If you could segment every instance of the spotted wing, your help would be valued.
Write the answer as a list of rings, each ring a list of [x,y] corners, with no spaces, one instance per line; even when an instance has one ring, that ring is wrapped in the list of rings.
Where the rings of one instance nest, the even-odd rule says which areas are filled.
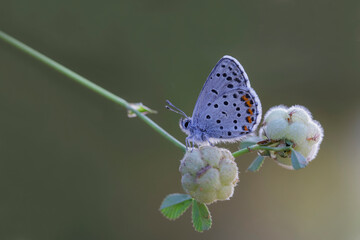
[[[230,56],[225,56],[220,59],[211,72],[208,77],[200,93],[195,106],[192,116],[194,123],[200,116],[209,106],[213,102],[222,94],[232,89],[245,88],[250,86],[248,78],[243,68],[239,62],[234,58]]]
[[[207,135],[213,142],[235,140],[255,130],[260,122],[262,112],[260,101],[255,91],[251,88],[249,80],[243,68],[237,60],[228,56],[224,56],[216,65],[210,74],[199,96],[193,115],[193,121],[199,128],[206,132]]]
[[[261,108],[260,103],[256,95],[253,95],[249,89],[240,88],[240,89],[230,90],[220,95],[200,116],[199,125],[206,133],[211,142],[235,140],[240,138],[249,133],[253,132],[257,127],[261,118]]]

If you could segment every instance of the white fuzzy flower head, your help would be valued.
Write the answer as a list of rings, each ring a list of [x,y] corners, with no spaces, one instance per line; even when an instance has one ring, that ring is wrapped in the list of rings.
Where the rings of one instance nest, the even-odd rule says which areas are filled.
[[[294,144],[293,149],[303,155],[308,163],[313,160],[316,156],[323,138],[323,130],[321,126],[317,121],[313,120],[310,112],[305,107],[296,105],[289,108],[282,106],[273,107],[265,114],[264,121],[259,133],[264,139],[279,140],[289,140]],[[279,153],[271,157],[276,159],[279,164],[289,169],[293,169],[291,163],[290,155],[289,157],[287,153]]]
[[[234,188],[238,180],[238,169],[231,152],[226,149],[216,148],[218,147],[203,146],[198,149],[194,149],[186,153],[184,157],[181,161],[180,169],[179,169],[182,176],[181,182],[183,187],[186,192],[199,202],[209,204],[219,200],[228,200],[233,194]]]

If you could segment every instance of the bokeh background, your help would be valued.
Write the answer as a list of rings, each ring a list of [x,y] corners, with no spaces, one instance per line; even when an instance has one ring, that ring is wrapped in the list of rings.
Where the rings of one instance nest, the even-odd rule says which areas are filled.
[[[243,64],[262,102],[264,111],[277,104],[307,106],[324,128],[325,137],[317,158],[305,169],[295,172],[280,168],[269,159],[258,173],[245,172],[255,155],[249,154],[237,159],[240,170],[240,181],[231,200],[210,205],[214,224],[210,231],[200,234],[193,231],[189,212],[174,222],[168,221],[157,211],[162,200],[169,193],[182,192],[178,167],[182,152],[138,119],[128,119],[124,109],[81,86],[19,51],[0,41],[0,239],[14,240],[129,239],[309,239],[360,239],[360,150],[359,146],[360,124],[360,4],[359,0],[331,1],[260,0],[256,1],[151,1],[139,0],[97,1],[1,0],[0,5],[0,29],[8,33],[87,78],[131,102],[142,102],[159,113],[150,117],[180,140],[184,140],[185,136],[178,127],[179,116],[165,109],[164,103],[167,98],[190,115],[199,92],[213,66],[225,53],[234,56]],[[225,145],[234,151],[237,145]]]

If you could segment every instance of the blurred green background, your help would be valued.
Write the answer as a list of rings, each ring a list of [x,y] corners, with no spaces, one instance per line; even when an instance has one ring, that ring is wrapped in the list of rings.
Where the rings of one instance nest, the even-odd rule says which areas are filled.
[[[107,89],[131,102],[142,102],[159,113],[150,117],[183,142],[185,137],[178,127],[179,116],[164,109],[165,100],[169,99],[190,115],[199,92],[213,66],[225,53],[234,56],[241,62],[262,102],[264,112],[274,105],[305,105],[324,127],[325,135],[318,157],[305,169],[295,172],[280,168],[268,159],[259,173],[246,173],[246,169],[255,155],[249,154],[237,159],[240,171],[240,181],[231,200],[210,205],[213,218],[213,228],[202,235],[192,229],[189,211],[176,222],[168,221],[157,211],[162,200],[169,193],[182,192],[178,167],[182,152],[138,119],[128,119],[124,109],[90,91],[6,44],[0,41],[0,239],[14,240],[77,239],[232,239],[360,239],[360,152],[359,148],[360,122],[360,46],[360,4],[359,0],[331,1],[260,0],[256,1],[142,1],[120,0],[89,1],[1,0],[0,5],[0,29],[6,32]],[[234,143],[230,148],[236,150]]]

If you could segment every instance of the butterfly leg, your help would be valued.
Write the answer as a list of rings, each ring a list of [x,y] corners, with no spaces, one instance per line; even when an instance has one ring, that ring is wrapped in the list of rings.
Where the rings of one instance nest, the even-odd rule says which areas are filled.
[[[188,137],[186,137],[185,141],[186,145],[186,149],[188,152],[189,148],[191,152],[192,151],[194,147],[194,141],[193,143],[192,138]]]
[[[189,141],[187,136],[185,140],[186,148],[186,152],[189,148]]]
[[[187,137],[185,141],[186,143],[186,148],[187,152],[190,148],[191,153],[195,147],[195,142],[193,141],[193,137]]]
[[[210,142],[210,138],[206,135],[205,136],[205,141],[212,147],[214,147],[214,144]]]
[[[201,137],[203,142],[206,146],[206,142],[207,143],[211,146],[213,147],[214,145],[210,142],[209,138],[210,139],[207,134],[204,133],[204,135],[203,133]]]

